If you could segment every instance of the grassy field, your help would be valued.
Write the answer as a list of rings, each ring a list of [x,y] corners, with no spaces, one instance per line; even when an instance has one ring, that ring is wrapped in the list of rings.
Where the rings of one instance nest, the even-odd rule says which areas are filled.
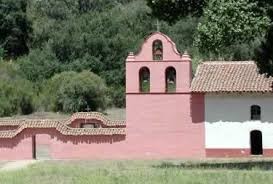
[[[273,183],[273,160],[255,160],[253,161],[245,160],[235,161],[232,160],[228,161],[217,161],[195,162],[171,161],[44,161],[30,166],[24,169],[13,171],[0,171],[0,183],[3,184],[83,184],[165,184],[269,184]]]
[[[273,159],[260,159],[254,158],[252,159],[226,160],[186,161],[180,161],[176,160],[164,161],[157,160],[151,161],[67,161],[45,161],[39,162],[26,168],[13,171],[0,171],[0,184],[273,184]],[[18,118],[28,119],[31,118],[41,118],[64,119],[71,117],[67,114],[62,114],[41,112],[30,115],[10,117],[11,119]],[[125,109],[111,109],[106,111],[108,117],[115,119],[125,119]],[[0,169],[6,163],[0,161]]]

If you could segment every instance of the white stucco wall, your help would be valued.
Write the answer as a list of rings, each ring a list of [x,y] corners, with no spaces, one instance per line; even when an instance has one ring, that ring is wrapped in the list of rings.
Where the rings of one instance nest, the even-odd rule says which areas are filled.
[[[263,148],[273,148],[273,95],[268,95],[264,94],[258,95],[221,95],[211,94],[205,96],[205,127],[206,135],[205,140],[206,144],[206,148],[250,148],[250,132],[253,130],[259,130],[262,132],[263,140]],[[259,105],[261,108],[261,121],[250,121],[250,109],[251,105]]]

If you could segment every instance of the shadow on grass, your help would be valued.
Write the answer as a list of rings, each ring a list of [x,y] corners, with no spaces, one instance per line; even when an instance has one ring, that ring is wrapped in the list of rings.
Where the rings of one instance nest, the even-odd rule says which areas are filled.
[[[239,162],[235,162],[229,161],[231,162],[203,162],[197,163],[193,162],[183,163],[176,164],[171,162],[163,162],[162,164],[153,166],[153,167],[158,168],[164,169],[168,168],[172,168],[191,169],[230,169],[235,170],[233,169],[242,170],[273,170],[273,161],[251,161]]]

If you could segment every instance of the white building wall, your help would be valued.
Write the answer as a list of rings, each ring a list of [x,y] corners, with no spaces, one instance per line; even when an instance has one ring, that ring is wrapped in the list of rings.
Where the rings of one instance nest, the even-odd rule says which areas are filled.
[[[259,130],[262,132],[263,140],[263,148],[268,149],[273,147],[273,95],[267,95],[263,94],[259,95],[221,95],[211,94],[205,96],[205,127],[206,135],[205,140],[206,144],[206,148],[216,148],[220,149],[233,148],[233,149],[240,148],[250,148],[250,132],[253,130]],[[251,105],[259,105],[261,108],[261,121],[250,121],[250,109]]]

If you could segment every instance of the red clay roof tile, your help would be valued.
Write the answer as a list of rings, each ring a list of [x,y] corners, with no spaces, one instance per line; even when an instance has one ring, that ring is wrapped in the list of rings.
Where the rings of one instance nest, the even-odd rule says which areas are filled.
[[[199,65],[197,69],[196,74],[192,82],[191,88],[192,92],[202,93],[219,92],[273,92],[272,84],[273,78],[271,77],[268,78],[264,75],[258,73],[258,69],[254,61],[212,61],[210,62],[204,62]]]
[[[25,129],[32,128],[32,129],[39,128],[54,128],[62,134],[65,135],[72,135],[76,136],[83,135],[124,135],[126,134],[125,127],[126,126],[125,121],[114,120],[114,121],[110,120],[101,113],[95,112],[80,112],[82,113],[77,113],[73,114],[71,118],[68,120],[61,121],[53,120],[32,120],[34,119],[28,120],[1,120],[0,122],[0,126],[18,126],[18,128],[12,130],[8,130],[0,131],[0,138],[13,138]],[[93,119],[101,121],[104,125],[108,126],[110,127],[102,128],[73,128],[69,126],[68,125],[72,123],[74,121],[79,119],[84,120],[88,120]],[[121,126],[123,127],[121,129],[120,126]]]

